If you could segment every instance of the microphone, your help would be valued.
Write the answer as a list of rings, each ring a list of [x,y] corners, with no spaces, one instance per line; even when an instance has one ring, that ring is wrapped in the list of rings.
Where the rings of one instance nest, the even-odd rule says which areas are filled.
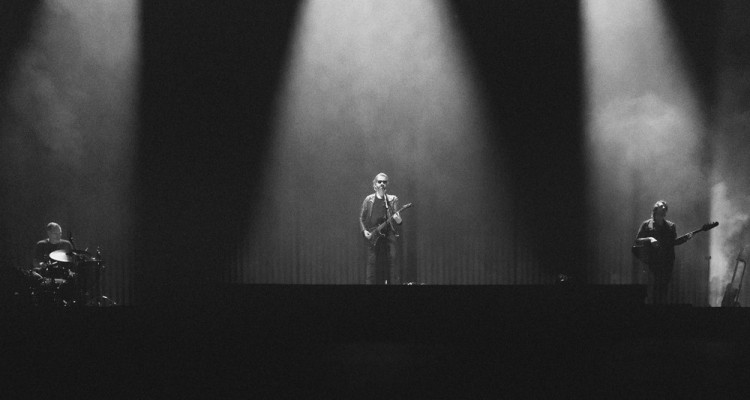
[[[73,236],[72,231],[69,231],[69,241],[71,245],[71,246],[75,251],[75,244],[73,240]]]

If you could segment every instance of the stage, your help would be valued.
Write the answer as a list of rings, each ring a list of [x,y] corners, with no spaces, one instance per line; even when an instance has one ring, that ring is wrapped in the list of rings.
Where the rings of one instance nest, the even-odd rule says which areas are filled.
[[[24,395],[96,395],[132,398],[162,398],[176,394],[200,397],[254,396],[276,398],[288,395],[341,397],[460,398],[590,394],[611,397],[662,397],[682,393],[708,398],[721,389],[741,395],[750,353],[750,314],[743,308],[697,308],[682,305],[644,306],[645,286],[389,286],[217,285],[171,293],[158,304],[99,308],[4,307],[1,345],[9,384],[3,392]]]

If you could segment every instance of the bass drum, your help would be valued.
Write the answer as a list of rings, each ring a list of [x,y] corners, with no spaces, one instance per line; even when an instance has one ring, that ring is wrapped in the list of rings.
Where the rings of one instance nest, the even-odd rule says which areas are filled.
[[[49,265],[41,270],[41,274],[44,278],[53,279],[60,279],[67,280],[72,277],[70,268],[68,264],[64,263],[54,263]]]
[[[35,305],[42,306],[68,306],[73,304],[75,299],[74,280],[74,276],[69,267],[73,264],[55,261],[49,263],[38,272],[43,277],[33,288],[32,298]]]
[[[58,278],[44,278],[40,285],[34,289],[32,295],[34,304],[41,306],[62,307],[75,305],[76,301],[76,290],[73,280],[62,279]]]

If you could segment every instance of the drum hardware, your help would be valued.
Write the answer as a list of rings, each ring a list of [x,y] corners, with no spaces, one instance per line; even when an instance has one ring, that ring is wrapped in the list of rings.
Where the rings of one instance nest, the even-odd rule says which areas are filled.
[[[99,307],[106,307],[115,306],[118,304],[114,300],[110,299],[106,296],[101,295],[88,301],[86,305],[90,306]]]
[[[78,261],[82,261],[91,260],[95,258],[88,252],[84,250],[72,250],[68,252],[64,250],[57,250],[49,253],[49,258],[56,261],[64,263],[74,263]]]
[[[117,303],[101,295],[99,285],[100,271],[106,268],[101,249],[97,248],[96,254],[92,254],[87,250],[59,250],[49,253],[49,261],[28,272],[27,279],[32,304],[40,306],[89,306],[102,307],[116,305]]]

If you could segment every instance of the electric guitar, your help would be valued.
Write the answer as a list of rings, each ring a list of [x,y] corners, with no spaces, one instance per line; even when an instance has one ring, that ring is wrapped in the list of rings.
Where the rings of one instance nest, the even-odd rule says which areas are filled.
[[[373,229],[368,231],[371,235],[368,240],[369,244],[373,247],[375,246],[379,238],[385,236],[382,231],[392,220],[394,215],[412,206],[412,203],[408,203],[402,207],[388,218],[383,222]]]
[[[656,257],[661,248],[662,247],[653,247],[649,244],[637,244],[631,247],[631,251],[635,257],[645,264],[650,265],[652,260]],[[691,232],[691,233],[680,236],[674,241],[679,241],[685,238],[690,234],[694,235],[698,233],[703,231],[707,231],[719,225],[718,221],[710,223],[704,224],[701,228]]]

